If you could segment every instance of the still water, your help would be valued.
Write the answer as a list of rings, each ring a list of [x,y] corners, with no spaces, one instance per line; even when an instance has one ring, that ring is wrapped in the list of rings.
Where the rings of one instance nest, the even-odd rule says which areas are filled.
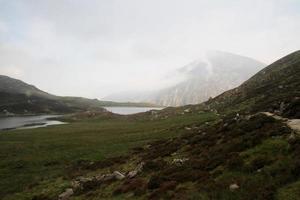
[[[158,107],[106,107],[104,108],[113,113],[124,115],[133,114],[144,112],[151,110],[160,110],[164,108]]]
[[[52,125],[66,124],[64,122],[56,121],[58,120],[48,119],[51,118],[59,116],[57,115],[41,115],[39,116],[31,116],[11,117],[6,117],[0,118],[0,130],[19,129],[26,129],[33,128],[44,127]]]

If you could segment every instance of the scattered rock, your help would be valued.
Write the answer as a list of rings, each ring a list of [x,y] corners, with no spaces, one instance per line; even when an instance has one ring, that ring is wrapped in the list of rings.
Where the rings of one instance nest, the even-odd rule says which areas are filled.
[[[63,193],[59,195],[58,199],[61,200],[68,200],[74,193],[73,189],[71,188],[69,188],[64,191],[66,192],[63,192]]]

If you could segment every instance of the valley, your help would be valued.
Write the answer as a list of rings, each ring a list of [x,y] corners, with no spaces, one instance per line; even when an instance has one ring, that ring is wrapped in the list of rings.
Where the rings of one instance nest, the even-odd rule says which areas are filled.
[[[1,171],[0,197],[5,200],[26,199],[43,200],[62,199],[60,200],[107,199],[239,199],[247,200],[260,199],[293,200],[299,198],[300,164],[299,152],[300,144],[299,128],[300,100],[300,51],[296,51],[266,67],[236,88],[225,92],[201,104],[167,108],[129,115],[119,115],[100,110],[78,112],[63,116],[59,119],[69,124],[26,130],[0,131],[0,161]]]

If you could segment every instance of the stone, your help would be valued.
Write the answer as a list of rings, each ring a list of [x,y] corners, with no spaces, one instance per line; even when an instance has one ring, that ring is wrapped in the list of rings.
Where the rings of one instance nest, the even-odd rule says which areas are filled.
[[[73,189],[71,188],[69,188],[64,191],[66,192],[63,192],[63,193],[59,195],[58,199],[61,200],[68,200],[74,193]]]
[[[181,165],[185,162],[189,160],[188,158],[184,158],[180,159],[173,159],[172,163],[179,165]]]
[[[235,184],[231,184],[229,187],[230,190],[233,191],[234,191],[240,188],[238,184],[234,183]]]
[[[185,113],[189,113],[190,111],[190,109],[185,109],[184,111]]]
[[[121,180],[125,178],[125,175],[124,175],[118,171],[114,171],[113,174],[114,174],[116,179]]]
[[[128,172],[127,177],[130,178],[134,178],[137,174],[141,172],[145,164],[144,162],[140,162],[142,163],[138,164],[136,168],[132,171]]]
[[[137,170],[133,170],[133,171],[128,172],[127,177],[130,178],[134,178],[138,173],[138,171]]]

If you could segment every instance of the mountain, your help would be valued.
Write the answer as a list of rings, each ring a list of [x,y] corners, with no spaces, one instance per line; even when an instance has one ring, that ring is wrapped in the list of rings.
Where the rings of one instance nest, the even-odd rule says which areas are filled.
[[[42,97],[51,99],[55,98],[55,96],[47,93],[39,89],[32,85],[30,85],[24,82],[17,79],[12,78],[7,76],[1,75],[0,76],[0,92],[8,93],[13,94],[20,94],[28,96],[28,97],[33,96]]]
[[[300,118],[300,112],[299,107],[300,103],[300,50],[284,57],[265,68],[260,71],[248,80],[238,87],[228,91],[205,103],[218,110],[222,111],[237,110],[245,112],[250,112],[267,111],[289,117],[293,117]]]
[[[100,101],[96,99],[91,99],[79,97],[66,97],[56,96],[45,92],[32,85],[26,83],[20,80],[15,79],[7,76],[0,75],[0,115],[25,114],[57,113],[69,113],[81,111],[91,110],[104,111],[102,107],[109,106],[154,106],[153,104],[145,103],[132,103],[128,102],[120,103],[109,101]]]
[[[233,88],[239,85],[264,67],[266,65],[251,58],[219,51],[212,51],[207,53],[205,57],[189,64],[175,72],[178,76],[185,77],[184,80],[170,87],[157,91],[146,93],[148,92],[138,93],[127,93],[111,95],[104,99],[117,100],[127,100],[131,101],[135,100],[149,102],[165,106],[180,106],[190,104],[195,104],[203,102],[207,100],[211,97],[215,97],[225,91]]]

